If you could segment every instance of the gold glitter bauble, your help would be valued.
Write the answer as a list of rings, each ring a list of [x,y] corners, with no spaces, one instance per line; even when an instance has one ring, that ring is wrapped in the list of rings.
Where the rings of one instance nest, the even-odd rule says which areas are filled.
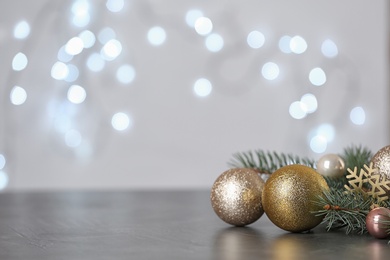
[[[324,178],[312,168],[307,166],[294,164],[282,167],[275,171],[266,182],[263,191],[262,202],[264,210],[269,219],[278,227],[287,231],[294,232],[301,232],[309,230],[320,224],[323,218],[315,215],[311,212],[323,209],[312,202],[317,200],[317,196],[322,196],[324,190],[328,190],[329,188]]]
[[[341,157],[336,154],[326,154],[319,159],[317,163],[317,172],[324,176],[335,178],[339,178],[343,176],[346,170],[344,161]]]
[[[390,145],[382,148],[373,156],[371,160],[373,168],[377,168],[378,169],[378,173],[381,177],[381,179],[385,178],[389,180],[390,180]]]
[[[224,172],[217,178],[212,187],[210,199],[212,206],[216,214],[224,221],[229,224],[237,226],[243,226],[251,224],[260,218],[264,212],[261,201],[262,201],[262,191],[264,186],[264,182],[259,175],[258,172],[252,169],[244,168],[234,168]]]

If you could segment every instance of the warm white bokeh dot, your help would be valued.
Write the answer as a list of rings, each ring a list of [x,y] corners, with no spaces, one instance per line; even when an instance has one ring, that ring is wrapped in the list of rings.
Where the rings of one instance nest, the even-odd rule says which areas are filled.
[[[122,112],[117,112],[119,113],[114,114],[111,121],[112,126],[115,130],[119,131],[123,131],[129,128],[129,127],[131,123],[130,119],[128,115]]]
[[[10,96],[11,103],[15,105],[21,105],[26,102],[27,96],[27,92],[22,87],[18,86],[14,86],[11,91]]]
[[[200,97],[205,97],[210,95],[212,90],[212,86],[211,82],[207,79],[203,78],[201,78],[197,80],[196,81],[194,84],[193,89],[196,95]]]

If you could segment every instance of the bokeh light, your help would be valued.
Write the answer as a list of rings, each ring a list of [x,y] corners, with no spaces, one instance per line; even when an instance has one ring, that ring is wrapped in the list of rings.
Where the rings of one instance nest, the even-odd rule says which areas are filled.
[[[87,49],[87,48],[91,48],[95,43],[96,41],[96,37],[93,32],[92,32],[88,30],[85,30],[80,33],[79,33],[78,37],[82,40],[83,44],[83,47]]]
[[[28,60],[25,54],[21,52],[18,52],[14,57],[12,61],[12,67],[14,71],[20,71],[25,69],[28,63]]]
[[[110,61],[114,60],[116,58],[121,54],[122,50],[122,45],[118,40],[114,39],[110,40],[103,46],[103,47],[101,51],[101,55],[105,60]]]
[[[61,47],[58,52],[57,56],[58,60],[65,63],[66,62],[68,62],[72,60],[74,56],[69,54],[65,51],[65,45]]]
[[[326,79],[327,80],[325,72],[320,68],[317,67],[317,68],[312,69],[309,74],[309,79],[312,84],[316,86],[321,86],[326,83]]]
[[[104,27],[103,29],[99,31],[98,36],[98,41],[102,44],[104,45],[105,44],[109,41],[116,38],[116,34],[114,30],[112,28],[108,27]]]
[[[157,46],[161,45],[165,42],[166,38],[166,34],[165,30],[161,27],[157,26],[150,28],[147,34],[147,38],[149,42],[153,45]]]
[[[195,27],[195,23],[198,18],[203,17],[203,12],[200,10],[196,9],[192,9],[188,11],[187,11],[185,19],[186,23],[189,27],[193,28]]]
[[[84,47],[84,43],[82,39],[78,37],[73,37],[66,43],[65,48],[65,52],[70,55],[74,55],[73,56],[78,54],[81,53]]]
[[[307,113],[306,114],[307,109],[306,105],[300,101],[295,101],[290,105],[289,110],[289,115],[295,119],[302,119],[306,117]]]
[[[16,39],[24,39],[28,37],[30,33],[30,26],[28,22],[23,20],[16,24],[16,25],[14,28],[13,34]]]
[[[87,94],[86,96],[86,92],[84,88],[78,85],[73,85],[68,89],[67,96],[68,100],[73,103],[75,104],[79,104],[85,101]]]
[[[91,16],[90,18],[89,10],[90,6],[88,1],[86,0],[76,0],[73,4],[71,9],[74,16],[73,17],[72,21],[75,26],[80,27],[84,27],[88,25],[90,21]]]
[[[65,134],[65,143],[68,147],[75,148],[79,146],[82,142],[82,136],[80,132],[74,129],[69,129]]]
[[[211,52],[216,52],[220,51],[223,47],[224,46],[224,42],[223,37],[218,34],[214,33],[207,36],[205,42],[206,48]]]
[[[10,100],[12,104],[17,105],[21,105],[26,102],[27,96],[27,92],[22,87],[18,86],[14,86],[11,91],[10,96]]]
[[[118,131],[123,131],[129,128],[131,121],[130,123],[130,119],[128,115],[122,112],[115,113],[112,117],[111,123],[113,128]]]
[[[132,82],[135,78],[136,74],[134,67],[130,65],[126,64],[119,67],[116,73],[116,78],[117,76],[118,81],[124,84],[128,84]]]
[[[0,190],[1,190],[5,189],[8,185],[9,179],[7,173],[3,172],[5,171],[0,171]]]
[[[278,44],[279,48],[282,52],[287,54],[292,52],[291,48],[290,47],[291,37],[287,35],[281,37]]]
[[[338,49],[336,45],[332,40],[328,39],[324,41],[321,46],[321,51],[324,56],[329,58],[333,58],[337,56],[338,54]]]
[[[247,39],[247,44],[252,48],[256,49],[260,48],[264,45],[265,41],[265,37],[264,34],[258,31],[252,31],[248,34]]]
[[[350,120],[356,125],[362,125],[364,124],[366,119],[366,115],[365,111],[361,106],[357,106],[352,109],[350,113]]]
[[[92,53],[88,58],[86,64],[86,65],[88,68],[90,70],[94,72],[98,72],[102,70],[104,68],[105,64],[105,59],[104,61],[100,54],[96,53]]]
[[[268,62],[263,65],[261,72],[264,78],[268,80],[275,80],[279,75],[280,71],[279,67],[276,63],[272,62]]]
[[[325,152],[327,148],[328,142],[325,136],[319,135],[315,135],[315,136],[311,138],[310,143],[310,147],[313,152],[318,153],[323,153]]]
[[[305,105],[303,107],[306,113],[312,113],[316,111],[318,107],[318,104],[317,99],[314,94],[308,93],[302,96],[300,102]]]
[[[208,79],[204,78],[201,78],[195,81],[193,88],[195,94],[200,97],[205,97],[210,95],[212,90],[212,85],[210,81]]]
[[[194,25],[195,30],[198,34],[203,36],[208,34],[211,33],[211,32],[213,28],[213,24],[211,20],[207,17],[206,17],[202,16],[204,17],[199,17],[195,22],[195,27]]]
[[[52,67],[51,71],[51,75],[54,79],[59,80],[63,80],[68,76],[69,72],[68,66],[65,63],[61,62],[56,62]]]
[[[66,82],[73,82],[77,80],[79,76],[79,71],[78,67],[72,64],[69,64],[67,65],[68,69],[68,74],[66,78],[65,79]]]
[[[2,154],[0,154],[0,170],[1,170],[5,167],[6,163],[6,160],[4,155]]]
[[[119,12],[123,9],[124,5],[124,0],[107,0],[106,5],[107,9],[112,12]]]
[[[293,53],[300,54],[304,53],[307,49],[307,47],[308,47],[306,42],[305,39],[300,36],[295,36],[291,38],[290,43],[290,48]]]

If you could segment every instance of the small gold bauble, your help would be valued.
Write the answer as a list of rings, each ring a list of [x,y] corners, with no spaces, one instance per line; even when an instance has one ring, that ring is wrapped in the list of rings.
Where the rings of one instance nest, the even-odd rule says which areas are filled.
[[[264,210],[269,219],[278,227],[287,231],[294,232],[301,232],[309,230],[321,223],[323,217],[315,216],[312,212],[322,208],[313,203],[318,197],[323,195],[323,191],[329,189],[327,183],[323,177],[312,168],[307,166],[294,164],[282,167],[275,171],[270,177],[264,186],[262,200]]]
[[[317,172],[326,177],[338,178],[342,177],[345,173],[346,170],[344,161],[339,155],[335,154],[326,154],[319,159],[317,163]]]
[[[373,156],[371,160],[373,168],[374,168],[378,169],[378,173],[381,177],[381,179],[385,178],[389,180],[390,180],[390,145],[382,148]]]
[[[259,175],[258,172],[253,169],[243,168],[234,168],[224,172],[217,178],[212,187],[210,199],[212,206],[217,216],[227,223],[236,226],[243,226],[251,224],[260,218],[264,212],[261,201],[262,201],[262,191],[264,186],[264,182]]]

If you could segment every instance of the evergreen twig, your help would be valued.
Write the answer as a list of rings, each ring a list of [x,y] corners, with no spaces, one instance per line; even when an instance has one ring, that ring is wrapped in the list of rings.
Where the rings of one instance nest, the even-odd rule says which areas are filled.
[[[253,150],[255,151],[239,152],[233,154],[233,158],[228,162],[229,167],[240,168],[251,168],[255,169],[261,173],[265,173],[272,174],[276,170],[284,166],[292,164],[300,164],[312,167],[315,165],[315,161],[306,157],[301,158],[301,157],[290,154],[272,152],[261,150]]]
[[[346,234],[353,232],[361,234],[366,233],[366,217],[371,208],[372,205],[383,205],[383,203],[369,196],[363,191],[345,191],[338,189],[331,189],[323,193],[324,196],[319,196],[314,203],[323,209],[313,212],[317,216],[324,216],[322,223],[326,225],[327,232],[328,231],[339,228],[346,228]]]

